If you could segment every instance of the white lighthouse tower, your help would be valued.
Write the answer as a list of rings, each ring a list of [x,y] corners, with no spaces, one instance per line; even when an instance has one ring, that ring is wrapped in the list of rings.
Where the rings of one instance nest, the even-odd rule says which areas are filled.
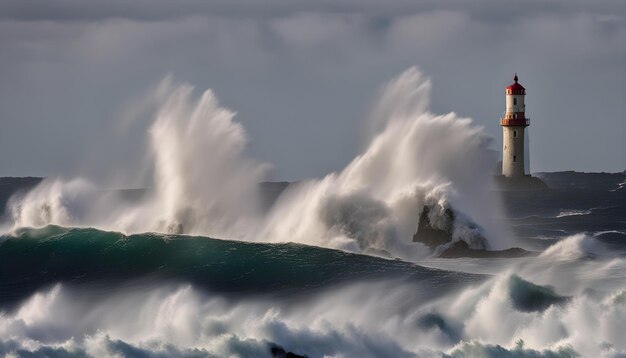
[[[525,146],[526,128],[529,124],[529,119],[525,115],[525,88],[518,83],[518,77],[515,73],[514,83],[506,88],[506,108],[505,113],[500,121],[503,131],[503,142],[502,175],[506,177],[522,177],[526,175],[528,169],[525,165],[526,160],[525,155],[526,150]]]

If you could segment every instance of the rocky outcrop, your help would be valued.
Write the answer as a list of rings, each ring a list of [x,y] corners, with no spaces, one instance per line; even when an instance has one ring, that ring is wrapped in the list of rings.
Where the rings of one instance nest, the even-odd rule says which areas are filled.
[[[443,208],[439,207],[434,208],[427,205],[423,207],[420,214],[417,231],[413,238],[413,242],[419,242],[427,246],[435,251],[440,251],[455,241],[462,240],[472,249],[488,249],[488,244],[487,239],[482,235],[483,230],[470,219],[448,207]]]
[[[514,258],[532,256],[537,256],[538,253],[525,250],[521,248],[511,248],[504,250],[481,250],[471,249],[467,243],[463,241],[456,241],[449,246],[437,256],[441,258]]]
[[[429,217],[431,208],[425,205],[419,217],[418,227],[417,231],[413,237],[413,242],[420,242],[432,249],[448,243],[452,241],[452,234],[454,219],[454,213],[450,208],[444,209],[443,228],[437,228],[432,226]]]
[[[437,219],[437,225],[431,222],[431,213],[432,209],[428,206],[424,206],[419,218],[418,228],[416,233],[413,238],[413,242],[419,242],[429,247],[437,257],[444,258],[459,258],[463,257],[476,258],[512,258],[537,255],[536,253],[530,252],[520,248],[512,248],[498,251],[488,250],[486,238],[482,236],[480,228],[466,219],[462,225],[469,226],[464,231],[470,235],[464,239],[454,238],[454,229],[457,224],[458,216],[451,208],[445,208],[442,214]],[[471,246],[468,241],[473,244]]]

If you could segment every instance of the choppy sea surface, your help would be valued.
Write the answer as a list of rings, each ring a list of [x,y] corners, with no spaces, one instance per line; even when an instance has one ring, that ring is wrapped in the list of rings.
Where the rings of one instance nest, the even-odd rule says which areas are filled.
[[[540,256],[515,259],[423,259],[413,262],[376,257],[320,247],[289,243],[258,243],[217,239],[206,237],[149,233],[130,235],[93,229],[52,226],[19,229],[0,237],[0,354],[22,356],[222,357],[227,356],[253,357],[322,356],[358,357],[616,357],[626,354],[626,191],[624,174],[587,174],[571,172],[538,174],[552,190],[503,192],[506,219],[528,248],[541,251]]]

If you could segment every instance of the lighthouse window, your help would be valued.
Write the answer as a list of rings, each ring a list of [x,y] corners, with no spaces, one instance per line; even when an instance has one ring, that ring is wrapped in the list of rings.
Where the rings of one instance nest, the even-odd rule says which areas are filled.
[[[513,162],[516,162],[516,157],[514,154],[513,158]]]
[[[517,131],[514,131],[513,133],[515,138],[517,138]]]
[[[517,105],[517,98],[514,98],[513,100],[513,104],[516,105]]]

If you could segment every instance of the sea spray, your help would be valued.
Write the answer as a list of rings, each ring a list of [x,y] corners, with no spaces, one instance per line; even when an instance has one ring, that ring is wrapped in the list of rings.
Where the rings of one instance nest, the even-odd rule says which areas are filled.
[[[32,190],[26,193],[18,193],[11,198],[8,205],[10,215],[15,227],[41,227],[52,223],[60,225],[79,225],[89,220],[89,212],[97,199],[95,187],[86,180],[78,178],[67,182],[60,179],[45,180]]]
[[[259,211],[258,185],[266,176],[269,166],[246,156],[247,137],[242,126],[234,121],[234,112],[220,106],[211,89],[196,100],[191,85],[175,85],[167,78],[145,103],[158,104],[149,132],[150,154],[147,158],[153,168],[152,184],[142,199],[132,202],[99,193],[88,183],[80,186],[72,182],[46,181],[24,198],[14,200],[12,206],[15,227],[53,224],[95,227],[129,233],[153,231],[204,235],[253,241],[289,241],[415,260],[430,253],[424,246],[411,242],[422,210],[428,205],[430,223],[436,227],[443,225],[445,210],[455,211],[452,240],[465,240],[471,248],[504,248],[510,246],[510,236],[495,219],[493,213],[499,211],[489,190],[497,154],[490,149],[491,139],[468,118],[460,118],[456,114],[436,115],[428,111],[431,84],[417,69],[411,68],[392,81],[383,89],[370,121],[371,139],[365,149],[342,170],[319,179],[306,180],[290,187],[266,215]]]
[[[581,233],[564,238],[546,249],[540,256],[540,258],[554,261],[555,260],[559,261],[576,260],[583,258],[590,258],[598,256],[602,256],[604,257],[611,256],[611,253],[605,245],[600,241],[590,236]]]
[[[197,101],[193,97],[193,87],[186,85],[173,86],[168,80],[160,85],[166,89],[156,92],[166,94],[149,131],[152,157],[154,162],[154,181],[152,194],[145,203],[129,210],[113,228],[121,227],[124,231],[135,232],[149,230],[164,232],[202,234],[217,237],[241,238],[255,226],[255,220],[259,218],[258,183],[263,181],[269,166],[251,159],[244,154],[248,140],[242,126],[233,120],[235,113],[228,109],[221,107],[212,91],[207,89]],[[150,223],[146,228],[143,223]]]
[[[154,121],[148,130],[150,149],[146,159],[153,167],[153,177],[145,195],[140,200],[126,201],[113,191],[99,191],[85,179],[66,181],[54,178],[45,180],[27,195],[13,198],[10,205],[14,228],[27,226],[39,227],[51,224],[71,226],[89,226],[129,233],[154,231],[168,233],[202,234],[215,237],[232,238],[242,238],[256,227],[255,221],[260,218],[260,206],[258,200],[258,183],[264,180],[269,165],[254,161],[244,155],[247,139],[243,126],[233,120],[235,113],[226,108],[221,107],[212,91],[207,89],[198,100],[193,97],[193,87],[187,84],[174,85],[168,77],[142,103],[159,104],[153,113]]]
[[[269,241],[288,240],[363,252],[386,252],[396,257],[413,258],[424,253],[420,245],[409,243],[416,231],[419,214],[425,205],[431,208],[431,222],[437,227],[446,209],[450,208],[461,213],[454,224],[453,240],[466,240],[471,247],[480,248],[487,246],[502,248],[508,245],[506,232],[490,218],[490,214],[498,210],[489,191],[496,154],[489,147],[491,140],[470,119],[460,118],[454,114],[435,115],[427,111],[431,83],[412,67],[387,85],[375,110],[373,130],[379,129],[365,150],[340,172],[330,174],[322,179],[306,181],[295,186],[281,197],[265,223],[262,238]],[[488,243],[477,240],[474,234],[476,220],[493,241]]]

